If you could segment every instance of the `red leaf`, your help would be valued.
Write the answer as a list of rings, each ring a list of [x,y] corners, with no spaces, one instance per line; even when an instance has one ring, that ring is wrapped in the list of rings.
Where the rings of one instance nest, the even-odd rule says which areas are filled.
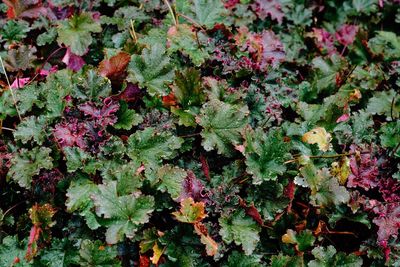
[[[203,154],[200,155],[200,160],[202,167],[203,172],[206,178],[210,181],[209,166],[207,160]]]
[[[99,69],[100,75],[101,75],[110,79],[113,85],[116,84],[121,84],[122,82],[125,78],[127,74],[126,69],[130,61],[130,55],[127,53],[123,52],[119,52],[117,55],[113,56],[109,59],[105,59],[99,63]]]
[[[77,119],[73,119],[67,123],[65,122],[57,124],[55,127],[53,134],[58,143],[63,147],[77,146],[83,149],[86,148],[87,145],[84,139],[84,136],[86,132],[86,129],[83,123],[78,123]]]
[[[47,9],[42,6],[42,2],[39,0],[3,0],[3,1],[7,6],[8,7],[7,12],[7,18],[11,19],[18,18],[36,18],[40,16],[40,15],[45,16],[47,15]]]
[[[148,256],[144,255],[140,255],[139,263],[139,267],[150,267],[150,260]]]
[[[30,234],[28,241],[28,245],[27,250],[25,257],[28,260],[26,261],[31,261],[36,255],[38,250],[37,246],[37,242],[39,239],[42,230],[39,226],[35,225],[33,225],[31,229]]]
[[[242,199],[239,199],[239,205],[245,209],[246,214],[253,218],[256,222],[262,226],[264,226],[264,223],[262,218],[260,214],[254,205],[254,203],[251,204],[251,206],[247,206],[246,202]]]
[[[165,96],[162,97],[162,101],[164,106],[166,107],[175,106],[177,105],[177,102],[175,96],[173,92],[172,91],[169,95]]]

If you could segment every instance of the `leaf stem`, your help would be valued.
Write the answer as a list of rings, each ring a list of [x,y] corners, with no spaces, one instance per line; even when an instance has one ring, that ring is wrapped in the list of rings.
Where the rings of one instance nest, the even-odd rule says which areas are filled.
[[[11,85],[5,68],[4,65],[1,55],[0,57],[0,62],[4,72],[8,86],[12,96],[13,102],[14,105],[20,121],[22,120],[17,104],[17,103],[12,87],[11,89]]]
[[[178,24],[178,22],[176,18],[173,10],[169,2],[167,1],[169,0],[164,0],[165,4],[167,5],[170,12],[175,25],[176,27]]]

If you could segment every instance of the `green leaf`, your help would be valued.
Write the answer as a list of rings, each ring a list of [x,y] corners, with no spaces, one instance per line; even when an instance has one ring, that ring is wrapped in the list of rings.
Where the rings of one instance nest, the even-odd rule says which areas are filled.
[[[260,239],[259,234],[261,230],[260,227],[251,217],[247,216],[243,210],[237,210],[230,216],[225,215],[220,218],[219,221],[221,228],[219,233],[222,237],[223,241],[229,244],[233,242],[237,245],[241,245],[246,255],[251,255],[253,252]]]
[[[3,40],[5,40],[9,43],[16,42],[18,42],[27,37],[27,34],[30,30],[29,23],[23,20],[7,20],[7,21],[4,26],[3,24],[0,33],[0,34]]]
[[[247,172],[253,175],[253,184],[259,184],[263,181],[272,180],[276,180],[278,175],[282,175],[286,169],[286,165],[284,163],[289,157],[289,145],[283,141],[283,136],[280,130],[270,130],[267,134],[260,128],[258,128],[254,131],[250,129],[246,132],[245,137],[246,141],[245,145],[245,149]]]
[[[8,177],[10,177],[17,182],[20,186],[28,189],[31,188],[32,177],[39,174],[41,169],[49,169],[53,168],[52,158],[50,157],[51,149],[46,147],[34,147],[32,150],[22,149],[14,155],[11,161],[11,165],[10,169],[8,173]]]
[[[167,191],[171,196],[171,198],[175,199],[179,197],[181,193],[182,189],[182,184],[187,175],[186,171],[180,168],[173,166],[169,165],[165,165],[163,166],[157,170],[157,175],[156,175],[159,181],[160,181],[158,186],[157,189],[163,192]]]
[[[384,115],[389,119],[394,118],[399,118],[400,114],[400,96],[396,96],[396,92],[392,89],[388,91],[376,92],[375,92],[373,97],[369,99],[369,102],[367,108],[367,112],[369,112],[373,114]]]
[[[57,29],[55,28],[49,28],[47,31],[39,35],[38,36],[36,40],[38,46],[45,46],[46,44],[50,44],[56,39],[57,35]]]
[[[279,255],[273,255],[271,258],[271,262],[270,266],[273,267],[301,267],[305,266],[303,260],[303,258],[299,256],[295,256],[291,257],[291,256],[284,255],[280,253]]]
[[[225,10],[223,4],[221,0],[193,0],[192,10],[195,15],[194,20],[201,25],[203,25],[210,29],[213,28],[216,23],[223,23],[225,19]]]
[[[2,241],[2,243],[0,243],[0,266],[8,267],[10,266],[17,267],[21,267],[30,266],[32,265],[27,263],[24,257],[25,256],[26,248],[27,247],[26,242],[19,242],[17,236],[6,236]],[[17,264],[12,264],[17,257],[21,261]]]
[[[315,247],[312,251],[312,253],[316,259],[309,262],[308,266],[311,267],[361,267],[363,262],[361,258],[353,254],[347,255],[342,252],[337,253],[336,249],[331,245],[326,248],[322,247]]]
[[[83,150],[77,147],[65,147],[64,150],[65,157],[67,161],[67,168],[68,172],[74,172],[80,169],[81,169],[85,172],[91,174],[95,173],[95,171],[101,167],[101,162],[95,160],[93,157]]]
[[[95,266],[104,267],[117,267],[122,266],[120,262],[117,258],[117,251],[115,246],[107,246],[100,241],[99,240],[93,241],[86,239],[82,241],[81,246],[79,252],[80,256],[79,265],[83,267],[91,267]]]
[[[291,229],[288,229],[286,233],[282,236],[282,240],[284,244],[285,243],[295,244],[297,249],[300,251],[305,251],[313,245],[315,241],[315,238],[311,230],[307,229],[298,233],[297,233]]]
[[[202,106],[201,113],[198,118],[198,122],[203,128],[201,135],[203,139],[202,144],[206,151],[210,151],[216,148],[219,154],[229,155],[232,154],[233,148],[232,144],[236,145],[240,144],[242,138],[241,134],[248,121],[247,117],[249,113],[247,106],[236,105],[225,103],[217,99],[213,99]]]
[[[74,84],[72,93],[74,97],[84,100],[95,101],[93,102],[98,102],[107,97],[111,94],[111,84],[110,80],[101,76],[93,69],[86,70],[85,69],[73,76],[76,83]]]
[[[194,68],[189,68],[182,72],[176,72],[174,84],[173,89],[174,94],[177,101],[183,109],[187,109],[191,106],[198,106],[204,103],[205,97],[202,89],[201,78],[200,72]]]
[[[190,26],[186,24],[180,24],[176,26],[172,26],[168,33],[168,42],[169,46],[168,51],[171,52],[175,52],[180,51],[185,54],[189,56],[192,61],[194,65],[199,66],[204,63],[209,56],[209,54],[206,49],[199,46],[199,38],[202,37],[200,33],[196,35],[192,30]]]
[[[70,47],[72,53],[81,56],[85,54],[89,46],[92,42],[92,38],[91,33],[98,33],[102,31],[101,26],[99,22],[94,21],[90,14],[86,13],[82,13],[78,15],[74,14],[70,19],[59,22],[58,29],[58,38],[57,40],[59,44],[64,44]]]
[[[25,144],[29,141],[31,140],[35,141],[38,145],[42,145],[43,141],[45,140],[46,134],[45,128],[46,124],[46,120],[43,116],[37,117],[31,116],[23,119],[18,126],[13,134],[15,139],[20,141]]]
[[[375,37],[370,39],[368,43],[368,45],[372,51],[376,54],[379,54],[383,56],[385,60],[395,60],[399,58],[400,56],[400,37],[398,36],[393,32],[382,31],[378,31],[376,36]]]
[[[235,250],[234,250],[231,255],[230,254],[226,263],[221,266],[226,267],[235,267],[239,266],[244,267],[258,267],[263,266],[261,263],[261,257],[262,256],[253,254],[251,255],[245,255],[242,253]]]
[[[321,170],[317,170],[312,163],[308,163],[308,164],[301,168],[300,171],[302,177],[297,176],[295,179],[295,183],[301,186],[305,187],[309,187],[311,190],[311,204],[320,206],[324,207],[332,205],[339,205],[343,203],[347,203],[350,199],[349,193],[344,186],[340,186],[338,181],[334,176],[333,178],[326,167]]]
[[[163,96],[168,94],[168,87],[164,84],[172,82],[174,76],[174,72],[172,66],[171,66],[169,57],[165,53],[165,48],[160,44],[154,44],[150,49],[144,48],[141,55],[132,55],[131,61],[128,67],[128,81],[135,83],[139,83],[140,87],[145,87],[148,89],[148,93],[153,96],[155,95],[159,95]]]
[[[389,122],[383,125],[380,130],[381,132],[380,138],[382,146],[388,148],[395,148],[400,142],[400,120],[395,121],[397,122]]]
[[[136,126],[143,122],[143,117],[139,114],[138,114],[133,110],[129,109],[127,103],[124,101],[120,101],[120,108],[116,114],[118,118],[118,121],[114,124],[114,128],[119,129],[129,130],[134,126]]]
[[[138,131],[131,135],[128,140],[127,155],[133,160],[138,163],[143,163],[147,167],[154,168],[160,165],[163,159],[170,159],[176,156],[176,150],[180,148],[182,143],[183,143],[183,139],[175,136],[168,132],[157,133],[154,128],[150,127],[142,131]]]
[[[93,198],[96,209],[96,214],[110,220],[107,224],[106,239],[107,243],[114,244],[122,240],[124,236],[131,238],[135,237],[135,233],[141,225],[149,221],[149,214],[154,210],[154,198],[151,196],[145,196],[140,194],[140,192],[136,192],[130,195],[119,196],[117,192],[117,181],[110,181],[109,183],[100,185],[99,186],[100,193],[91,195],[92,200]]]
[[[86,221],[89,228],[93,230],[101,226],[97,221],[94,214],[91,210],[94,206],[93,202],[90,198],[91,195],[99,193],[98,187],[94,183],[89,180],[85,179],[81,179],[76,182],[72,182],[66,194],[67,198],[66,205],[68,211],[71,212],[79,211],[80,215],[84,217]]]

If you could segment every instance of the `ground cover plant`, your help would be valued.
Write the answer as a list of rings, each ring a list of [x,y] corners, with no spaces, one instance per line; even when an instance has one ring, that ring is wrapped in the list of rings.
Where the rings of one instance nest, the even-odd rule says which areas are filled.
[[[303,1],[299,0],[51,0],[3,0],[0,9],[0,266],[250,266],[330,266],[400,266],[400,93],[400,9],[398,0]]]

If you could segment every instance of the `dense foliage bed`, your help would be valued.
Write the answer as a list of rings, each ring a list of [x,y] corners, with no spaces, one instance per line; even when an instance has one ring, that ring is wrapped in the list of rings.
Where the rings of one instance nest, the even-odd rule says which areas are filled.
[[[298,0],[94,0],[4,0],[0,8],[0,266],[183,266],[312,266],[400,266],[400,204],[400,6],[397,0],[302,1]]]

